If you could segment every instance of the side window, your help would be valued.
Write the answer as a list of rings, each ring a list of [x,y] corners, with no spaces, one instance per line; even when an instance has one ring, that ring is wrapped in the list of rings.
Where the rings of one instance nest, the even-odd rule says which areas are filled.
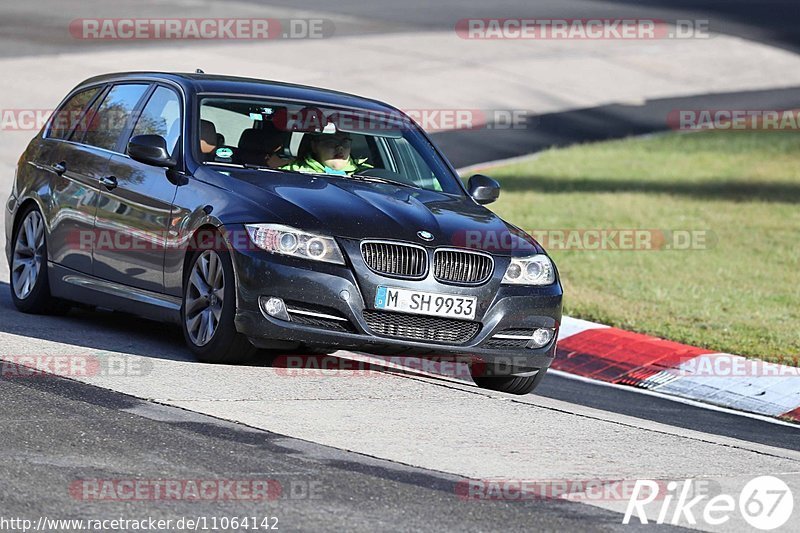
[[[81,119],[87,106],[90,104],[100,91],[100,87],[94,87],[77,93],[70,98],[53,116],[47,137],[55,139],[66,139],[69,134]]]
[[[149,86],[145,84],[125,84],[115,86],[106,96],[97,111],[90,120],[86,134],[82,143],[110,150],[114,150],[121,135],[128,125],[137,104]]]
[[[167,142],[168,151],[172,156],[181,133],[181,109],[179,96],[172,90],[164,87],[158,87],[150,98],[138,119],[132,135],[141,135],[150,134],[162,136]]]
[[[430,190],[443,191],[442,185],[434,172],[428,165],[418,151],[414,149],[407,139],[404,138],[396,140],[395,145],[397,156],[398,168],[397,172],[404,176],[408,177],[417,185]]]
[[[351,134],[351,155],[353,158],[358,160],[363,159],[368,159],[372,163],[373,160],[371,151],[368,145],[366,137],[363,135]]]
[[[66,139],[75,142],[82,142],[82,141],[92,122],[103,99],[108,91],[104,88],[100,94],[83,114],[75,127]]]

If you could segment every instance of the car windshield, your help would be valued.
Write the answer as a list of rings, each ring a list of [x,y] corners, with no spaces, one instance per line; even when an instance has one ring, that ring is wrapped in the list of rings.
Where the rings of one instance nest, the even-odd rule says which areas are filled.
[[[235,165],[313,174],[324,174],[455,194],[463,194],[457,178],[414,123],[403,114],[270,101],[239,97],[214,97],[201,98],[199,134],[195,149],[199,160],[206,164]]]

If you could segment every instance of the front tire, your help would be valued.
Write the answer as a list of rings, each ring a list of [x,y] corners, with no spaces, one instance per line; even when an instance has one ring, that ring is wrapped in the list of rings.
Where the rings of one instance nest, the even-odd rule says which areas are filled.
[[[476,384],[481,388],[518,395],[526,395],[532,392],[539,385],[546,375],[547,369],[542,367],[535,375],[522,377],[512,376],[472,376]]]
[[[198,360],[208,363],[234,364],[250,360],[257,350],[245,336],[236,331],[234,321],[236,310],[236,280],[229,252],[208,249],[196,251],[188,263],[188,268],[184,275],[184,295],[182,309],[182,328],[187,345]]]
[[[64,314],[70,309],[68,304],[51,296],[48,275],[48,258],[44,218],[36,206],[32,205],[20,213],[20,221],[14,231],[10,278],[10,285],[12,301],[19,311],[30,314]]]

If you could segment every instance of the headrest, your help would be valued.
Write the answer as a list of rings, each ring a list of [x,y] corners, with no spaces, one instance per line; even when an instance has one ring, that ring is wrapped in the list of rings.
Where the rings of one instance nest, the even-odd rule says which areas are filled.
[[[218,141],[217,136],[216,129],[214,125],[211,121],[205,120],[200,120],[200,139],[213,146],[216,146]]]
[[[264,128],[251,128],[243,130],[239,140],[238,147],[242,150],[270,153],[274,152],[284,141],[284,134],[278,130],[275,126],[270,123],[266,123]]]

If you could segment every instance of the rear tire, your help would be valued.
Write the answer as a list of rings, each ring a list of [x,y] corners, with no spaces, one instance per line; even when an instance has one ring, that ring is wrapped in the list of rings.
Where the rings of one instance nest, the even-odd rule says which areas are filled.
[[[62,315],[67,313],[70,307],[67,302],[53,298],[50,293],[48,273],[48,258],[45,225],[43,216],[34,204],[20,212],[13,236],[13,245],[11,261],[10,286],[12,301],[19,311],[30,314],[49,314]]]
[[[531,393],[539,385],[546,375],[547,369],[542,367],[536,375],[523,377],[509,376],[492,376],[488,377],[482,376],[472,376],[475,383],[481,388],[518,395],[525,395]]]
[[[237,332],[234,323],[236,308],[236,281],[230,254],[227,250],[219,250],[207,249],[194,252],[188,263],[188,267],[184,275],[184,293],[182,309],[182,328],[187,345],[198,360],[208,363],[233,364],[250,361],[257,350],[244,335]]]

